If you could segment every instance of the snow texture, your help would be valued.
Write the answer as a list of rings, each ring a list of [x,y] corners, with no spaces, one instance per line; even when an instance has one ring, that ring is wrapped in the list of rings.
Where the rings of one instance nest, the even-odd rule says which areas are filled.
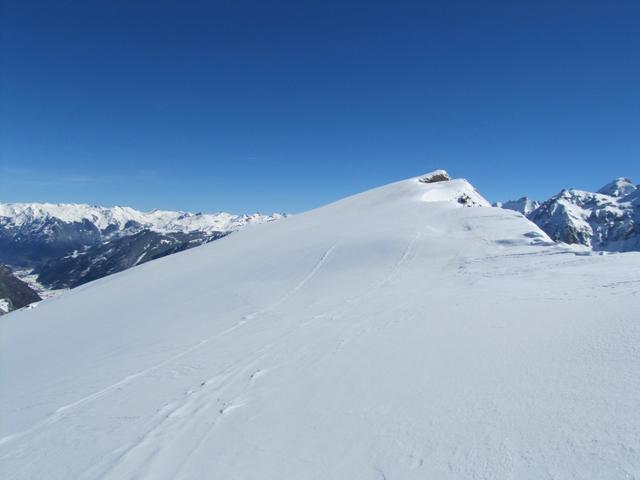
[[[229,237],[98,280],[41,303],[38,308],[0,317],[0,477],[4,479],[279,479],[619,479],[640,477],[640,321],[640,253],[585,255],[552,243],[547,235],[519,213],[487,206],[468,208],[457,200],[464,194],[479,206],[488,204],[464,179],[422,184],[417,177],[350,197],[319,209],[241,231]]]

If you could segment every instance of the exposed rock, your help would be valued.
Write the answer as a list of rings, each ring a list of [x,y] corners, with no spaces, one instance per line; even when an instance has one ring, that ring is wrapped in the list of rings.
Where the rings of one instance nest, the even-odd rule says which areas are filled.
[[[436,170],[425,175],[419,178],[419,182],[426,183],[433,183],[447,181],[452,180],[448,174],[445,170]]]
[[[0,315],[16,309],[21,308],[30,304],[41,300],[40,296],[31,288],[25,283],[16,277],[8,267],[0,264]]]

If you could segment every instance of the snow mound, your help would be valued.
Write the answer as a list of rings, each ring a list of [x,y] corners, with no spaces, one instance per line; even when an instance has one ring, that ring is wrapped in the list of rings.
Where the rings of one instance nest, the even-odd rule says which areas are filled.
[[[0,476],[4,479],[188,480],[214,477],[224,479],[334,479],[587,478],[640,477],[640,380],[638,312],[640,308],[640,255],[576,255],[573,250],[550,244],[548,237],[519,213],[495,208],[460,208],[459,195],[467,195],[483,206],[486,202],[464,179],[424,184],[416,177],[359,194],[296,216],[246,229],[207,245],[154,261],[85,285],[28,310],[0,316]]]

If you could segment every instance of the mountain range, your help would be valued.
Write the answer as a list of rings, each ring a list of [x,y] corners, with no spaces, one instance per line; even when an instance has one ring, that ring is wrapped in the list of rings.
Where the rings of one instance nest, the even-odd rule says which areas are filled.
[[[107,208],[78,204],[58,204],[16,203],[10,204],[0,204],[0,263],[10,266],[18,271],[27,271],[36,275],[38,281],[48,289],[72,288],[104,276],[124,270],[138,264],[215,240],[247,226],[277,220],[284,215],[234,215],[226,213],[207,214],[156,210],[148,212],[142,212],[126,207]]]
[[[603,256],[552,241],[546,233],[518,212],[491,207],[469,182],[435,172],[377,188],[295,216],[246,228],[200,247],[158,259],[84,285],[36,306],[0,317],[0,392],[0,478],[11,480],[27,478],[177,480],[212,478],[255,480],[284,479],[636,478],[640,476],[640,365],[639,361],[640,252]]]
[[[574,189],[564,189],[543,203],[524,197],[518,200],[495,204],[500,207],[517,211],[521,213],[547,233],[553,241],[581,245],[595,251],[623,252],[640,250],[640,189],[627,178],[621,177],[607,184],[596,192],[591,192]]]

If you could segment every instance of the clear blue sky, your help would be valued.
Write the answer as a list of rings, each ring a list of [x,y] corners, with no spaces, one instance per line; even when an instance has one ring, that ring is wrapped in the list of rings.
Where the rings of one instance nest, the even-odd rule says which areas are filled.
[[[640,1],[388,1],[189,1],[81,0],[61,1],[4,0],[1,14],[0,201],[82,202],[203,211],[302,211],[369,188],[441,167],[468,179],[491,201],[524,195],[545,198],[568,186],[593,190],[616,176],[627,176],[640,183]]]

